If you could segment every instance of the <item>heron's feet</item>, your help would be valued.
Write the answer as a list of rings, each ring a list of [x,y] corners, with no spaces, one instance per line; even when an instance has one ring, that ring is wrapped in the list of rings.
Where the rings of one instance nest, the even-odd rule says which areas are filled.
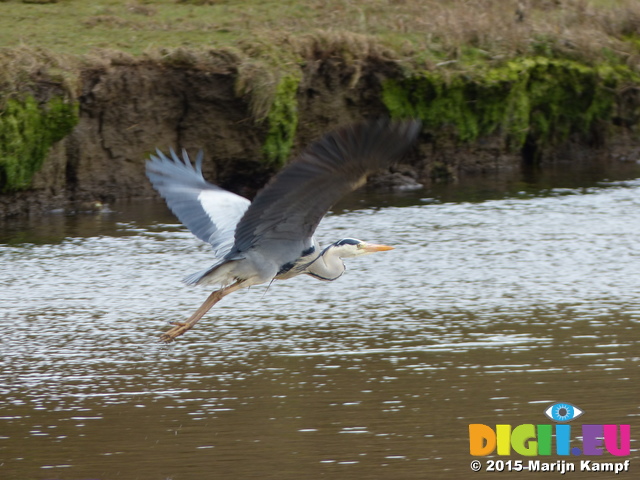
[[[160,342],[168,343],[174,340],[179,336],[183,334],[187,331],[193,326],[188,323],[178,322],[171,322],[174,326],[168,331],[163,333],[160,337]]]

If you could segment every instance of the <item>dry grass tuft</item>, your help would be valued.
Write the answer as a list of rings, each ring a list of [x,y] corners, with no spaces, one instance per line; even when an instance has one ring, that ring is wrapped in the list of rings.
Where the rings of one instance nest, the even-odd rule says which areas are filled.
[[[99,26],[106,28],[136,28],[135,24],[130,21],[114,15],[109,15],[105,14],[103,15],[98,15],[86,18],[82,22],[84,26],[91,28]]]
[[[134,14],[146,16],[151,16],[156,15],[157,11],[155,7],[143,4],[136,3],[132,3],[127,5],[127,10]]]
[[[613,56],[629,57],[638,54],[637,46],[627,40],[629,36],[640,36],[640,2],[629,0],[602,2],[579,0],[533,0],[507,1],[499,0],[471,1],[456,0],[448,2],[406,2],[407,10],[398,16],[397,20],[409,34],[420,31],[424,32],[414,43],[415,47],[427,50],[443,60],[478,59],[497,60],[526,55],[542,55],[577,59],[590,63],[606,60]]]
[[[323,59],[331,57],[337,57],[348,63],[354,63],[364,59],[376,59],[389,60],[397,58],[397,54],[390,48],[381,43],[380,39],[373,36],[344,31],[318,30],[299,36],[289,35],[282,41],[292,46],[295,53],[306,59]]]
[[[8,99],[23,91],[31,85],[34,80],[45,81],[50,84],[57,84],[61,90],[74,95],[78,88],[78,78],[75,74],[79,62],[75,57],[68,55],[54,54],[46,49],[23,46],[10,49],[0,49],[0,111]]]

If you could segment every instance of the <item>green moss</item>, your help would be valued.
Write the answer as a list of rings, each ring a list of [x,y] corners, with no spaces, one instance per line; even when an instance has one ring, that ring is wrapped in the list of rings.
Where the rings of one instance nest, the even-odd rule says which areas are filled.
[[[489,72],[484,79],[470,77],[464,74],[454,74],[448,78],[437,72],[424,71],[420,74],[397,80],[388,80],[383,87],[383,100],[392,117],[418,117],[422,120],[426,129],[435,132],[443,129],[454,130],[457,138],[461,142],[470,142],[482,135],[490,133],[501,126],[505,116],[514,116],[521,110],[514,104],[518,99],[510,95],[511,80],[497,76],[495,72]]]
[[[297,89],[300,81],[298,77],[292,76],[284,76],[279,81],[272,104],[266,117],[266,121],[268,125],[268,133],[263,148],[264,157],[266,162],[275,166],[282,166],[287,160],[294,141],[297,127],[298,119]]]
[[[422,119],[426,130],[437,136],[441,131],[452,132],[456,141],[462,143],[475,141],[482,136],[497,133],[503,136],[507,149],[514,150],[521,148],[527,140],[538,145],[552,145],[564,141],[573,133],[587,136],[596,122],[609,122],[616,102],[616,88],[631,82],[638,82],[638,75],[622,65],[591,67],[572,61],[536,57],[511,61],[499,67],[483,68],[465,72],[449,72],[449,78],[438,72],[424,71],[406,78],[387,80],[383,87],[383,100],[392,117],[417,117]]]
[[[624,37],[622,38],[627,42],[633,45],[638,52],[640,52],[640,36],[636,34],[630,34],[622,36]]]
[[[55,97],[45,104],[40,105],[33,96],[29,95],[22,99],[10,99],[6,101],[4,108],[0,113],[0,191],[5,192],[15,191],[28,188],[35,172],[40,169],[51,146],[69,134],[78,121],[78,109],[77,104],[67,102],[64,98]]]

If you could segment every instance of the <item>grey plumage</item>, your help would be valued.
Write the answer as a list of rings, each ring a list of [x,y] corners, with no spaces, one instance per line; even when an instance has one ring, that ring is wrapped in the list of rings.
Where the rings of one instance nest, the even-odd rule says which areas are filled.
[[[202,165],[203,153],[199,151],[194,168],[185,150],[181,160],[172,149],[170,159],[157,149],[157,155],[151,155],[151,160],[147,162],[146,174],[154,187],[165,199],[171,210],[196,237],[211,244],[217,257],[222,257],[230,251],[233,245],[233,235],[238,222],[250,204],[249,200],[205,181],[202,174]]]
[[[417,135],[420,125],[418,121],[392,122],[385,119],[345,127],[328,134],[312,145],[278,175],[256,197],[239,223],[235,233],[235,250],[241,252],[253,247],[269,245],[269,252],[277,244],[280,249],[299,248],[299,243],[308,243],[320,221],[336,201],[365,183],[367,175],[388,166],[397,159],[410,147]]]
[[[205,181],[202,175],[202,153],[197,156],[195,168],[184,151],[182,160],[172,150],[170,159],[159,151],[147,163],[147,176],[175,214],[196,236],[212,245],[217,261],[210,268],[189,276],[184,280],[191,285],[217,283],[230,286],[213,294],[222,292],[211,305],[231,291],[278,278],[288,278],[303,273],[329,280],[337,278],[344,271],[343,258],[392,248],[366,244],[361,241],[334,243],[322,251],[313,236],[320,221],[336,201],[365,183],[369,174],[387,167],[405,153],[415,140],[420,130],[420,123],[414,120],[394,121],[383,119],[344,127],[328,134],[314,143],[279,173],[255,198],[252,202]]]

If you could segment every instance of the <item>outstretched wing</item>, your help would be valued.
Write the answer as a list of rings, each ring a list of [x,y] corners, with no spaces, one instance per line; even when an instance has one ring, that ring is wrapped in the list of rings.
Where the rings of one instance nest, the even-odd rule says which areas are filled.
[[[182,154],[182,159],[171,149],[171,159],[158,150],[146,164],[146,173],[153,186],[166,201],[169,207],[182,223],[198,238],[211,244],[217,257],[221,257],[230,251],[234,241],[234,232],[240,219],[250,205],[250,201],[244,198],[205,181],[202,174],[202,151],[197,155],[195,168],[191,163],[185,150]]]
[[[367,175],[388,166],[408,150],[418,135],[421,124],[418,120],[394,121],[383,119],[345,127],[330,133],[311,146],[272,180],[256,197],[240,221],[235,232],[234,251],[243,252],[251,248],[264,250],[276,261],[287,261],[288,256],[300,254],[300,249],[309,246],[314,231],[322,218],[336,201],[365,183]]]

